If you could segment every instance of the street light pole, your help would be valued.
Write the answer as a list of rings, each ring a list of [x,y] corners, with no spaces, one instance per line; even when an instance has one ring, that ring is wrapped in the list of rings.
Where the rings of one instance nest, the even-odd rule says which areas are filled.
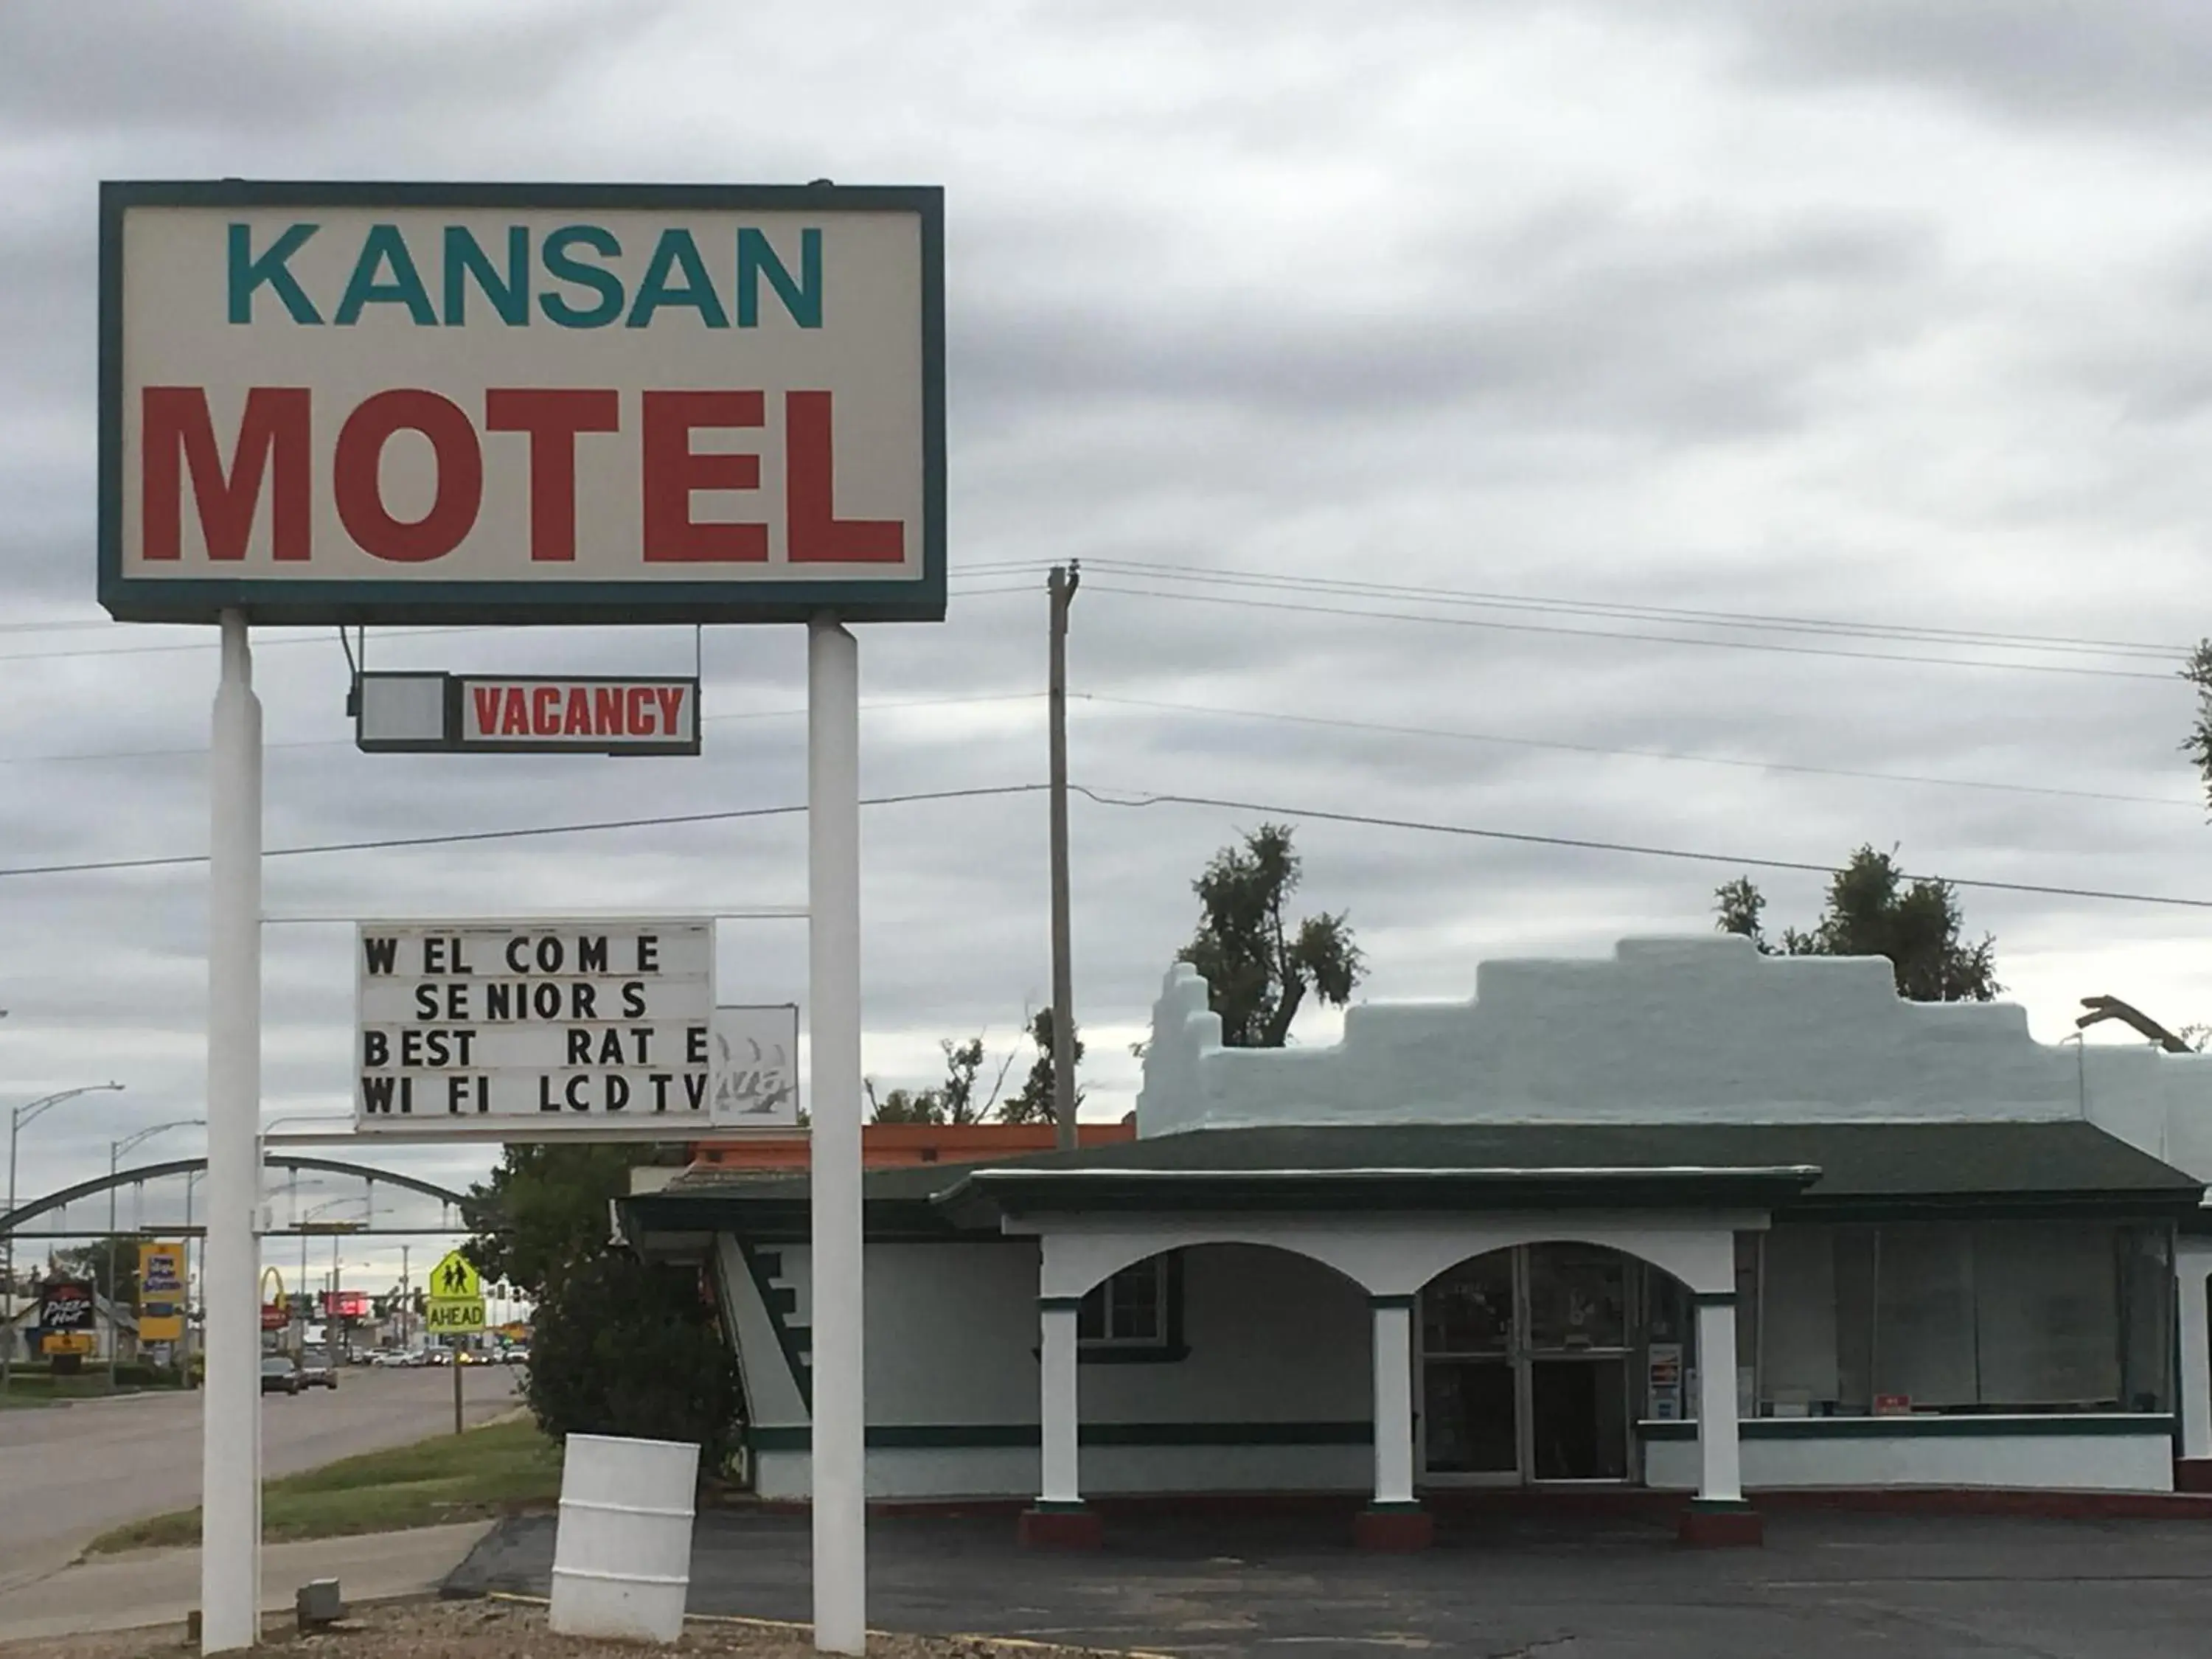
[[[107,1237],[107,1379],[111,1395],[116,1386],[118,1337],[116,1321],[118,1281],[116,1266],[116,1185],[120,1156],[158,1135],[177,1128],[205,1126],[206,1119],[170,1121],[111,1142],[111,1163],[108,1190],[109,1209]]]
[[[8,1231],[0,1237],[0,1246],[4,1246],[4,1265],[0,1267],[0,1302],[7,1310],[4,1342],[0,1342],[0,1396],[4,1396],[11,1388],[13,1353],[18,1339],[15,1328],[14,1230],[13,1216],[16,1205],[16,1174],[17,1145],[21,1129],[57,1105],[89,1092],[121,1091],[125,1085],[112,1082],[102,1085],[85,1085],[57,1092],[11,1109],[9,1121],[7,1202]]]

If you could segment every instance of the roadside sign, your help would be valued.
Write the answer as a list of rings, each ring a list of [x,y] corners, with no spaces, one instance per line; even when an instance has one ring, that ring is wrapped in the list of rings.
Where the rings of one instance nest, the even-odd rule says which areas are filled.
[[[447,1336],[479,1332],[485,1328],[486,1322],[484,1304],[480,1301],[455,1301],[432,1299],[427,1303],[424,1322],[426,1332],[433,1335]]]
[[[43,1356],[50,1357],[62,1355],[88,1357],[95,1352],[96,1338],[93,1331],[48,1331],[40,1338],[40,1351]]]
[[[425,1316],[425,1330],[434,1335],[455,1335],[483,1331],[486,1322],[480,1274],[473,1263],[456,1249],[445,1255],[433,1269],[428,1280]]]
[[[700,751],[699,681],[690,678],[506,677],[379,672],[358,677],[355,705],[357,746],[366,752],[486,752],[630,755],[689,755]]]
[[[140,1340],[149,1342],[181,1342],[185,1331],[185,1247],[180,1243],[142,1243],[139,1247],[138,1313]]]
[[[260,1326],[264,1332],[283,1331],[290,1322],[291,1316],[288,1308],[281,1304],[264,1304],[260,1311]]]
[[[705,919],[362,923],[357,931],[356,1130],[434,1138],[442,1133],[495,1132],[511,1137],[684,1139],[713,1122],[714,925]]]
[[[91,1332],[96,1324],[95,1288],[91,1282],[78,1280],[50,1280],[41,1290],[40,1328],[49,1335],[58,1333]]]
[[[447,1253],[433,1269],[427,1285],[429,1300],[481,1301],[483,1294],[479,1271],[465,1255],[457,1249]]]
[[[263,623],[798,622],[827,608],[849,621],[941,620],[945,606],[942,192],[927,188],[228,183],[104,184],[101,197],[100,600],[119,620],[211,623],[227,607]]]

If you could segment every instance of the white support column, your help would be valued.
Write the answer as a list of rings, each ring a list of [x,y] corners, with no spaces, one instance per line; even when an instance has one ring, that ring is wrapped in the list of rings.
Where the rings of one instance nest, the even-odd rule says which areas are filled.
[[[204,1532],[201,1568],[202,1653],[243,1650],[258,1641],[260,1523],[258,1254],[256,1231],[259,1189],[262,789],[262,710],[252,689],[249,629],[241,612],[226,611],[221,620],[221,672],[212,722],[209,975],[207,1213],[203,1273],[206,1372],[203,1398]]]
[[[1736,1320],[1735,1297],[1732,1292],[1697,1294],[1697,1357],[1699,1373],[1698,1432],[1701,1471],[1698,1502],[1708,1504],[1736,1504],[1742,1501],[1738,1418]]]
[[[859,672],[856,640],[831,617],[817,617],[809,629],[809,814],[811,1359],[811,1501],[814,1635],[817,1651],[860,1656],[866,1648],[866,1486],[861,1162],[860,945],[859,839]]]
[[[1414,1503],[1412,1346],[1412,1297],[1379,1296],[1370,1298],[1373,1351],[1374,1504],[1376,1508],[1405,1506]]]
[[[2212,1237],[2184,1237],[2176,1242],[2175,1268],[2178,1297],[2179,1403],[2181,1432],[2180,1455],[2185,1462],[2212,1459],[2212,1331],[2208,1322],[2207,1278],[2212,1272]]]
[[[1082,1503],[1079,1464],[1079,1405],[1078,1348],[1079,1298],[1040,1298],[1040,1403],[1041,1446],[1038,1505],[1041,1509],[1074,1507]]]

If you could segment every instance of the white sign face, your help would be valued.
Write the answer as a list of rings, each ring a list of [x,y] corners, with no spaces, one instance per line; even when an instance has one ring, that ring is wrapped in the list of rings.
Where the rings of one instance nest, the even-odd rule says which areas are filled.
[[[520,1139],[562,1133],[683,1139],[709,1128],[715,1109],[714,924],[703,919],[617,921],[361,924],[357,929],[356,1129],[364,1133],[477,1133],[513,1124]]]
[[[291,185],[116,184],[104,188],[102,602],[123,619],[204,620],[230,604],[270,622],[781,620],[831,605],[857,621],[943,614],[942,201],[934,189]]]
[[[712,1031],[715,1073],[713,1115],[716,1128],[797,1127],[799,1109],[798,1060],[799,1012],[795,1004],[760,1006],[726,1006],[716,1009]]]

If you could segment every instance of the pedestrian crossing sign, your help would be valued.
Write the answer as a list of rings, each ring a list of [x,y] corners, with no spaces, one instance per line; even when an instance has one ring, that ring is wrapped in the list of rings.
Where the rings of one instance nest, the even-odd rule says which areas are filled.
[[[434,1301],[481,1301],[482,1287],[478,1269],[458,1249],[447,1253],[432,1271],[427,1291],[428,1299]]]

